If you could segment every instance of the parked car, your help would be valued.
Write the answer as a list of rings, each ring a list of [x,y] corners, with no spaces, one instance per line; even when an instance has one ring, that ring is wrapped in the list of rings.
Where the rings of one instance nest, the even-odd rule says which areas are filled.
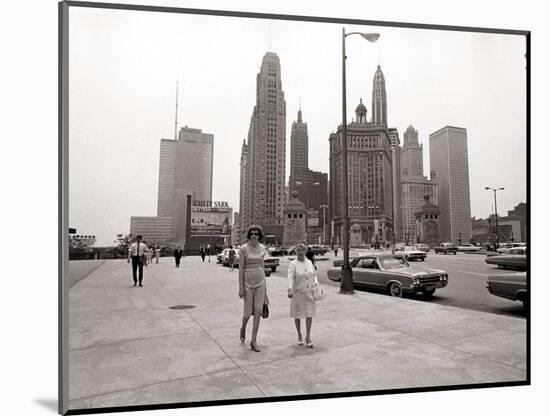
[[[515,269],[524,271],[527,270],[527,247],[516,247],[507,249],[502,253],[489,253],[484,261],[488,264],[496,265],[500,268],[504,268]]]
[[[407,261],[402,258],[397,258],[390,254],[384,253],[376,254],[366,255],[355,258],[351,263],[353,275],[353,285],[359,287],[363,287],[367,289],[382,289],[392,296],[397,297],[401,297],[403,293],[421,293],[428,298],[433,295],[437,289],[446,287],[448,283],[448,274],[442,270],[419,268],[421,267],[410,265]],[[330,280],[337,281],[341,281],[341,268],[336,267],[328,268],[327,275]]]
[[[275,272],[280,263],[278,258],[272,257],[267,255],[264,259],[264,265],[266,276],[270,276],[271,272]],[[224,266],[229,267],[229,248],[225,248],[221,254],[222,258],[221,263]],[[239,267],[239,253],[238,249],[233,249],[235,250],[235,254],[234,267],[237,268]]]
[[[474,244],[463,244],[459,246],[458,245],[457,250],[460,252],[476,252],[481,251],[481,247],[473,245]]]
[[[427,255],[425,251],[418,250],[415,246],[403,246],[398,250],[393,252],[394,255],[403,257],[406,261],[419,260],[424,261]]]
[[[526,272],[521,272],[519,273],[489,275],[487,280],[486,287],[491,294],[497,296],[516,301],[521,301],[523,304],[523,309],[525,313],[528,307],[528,298],[527,291]]]
[[[270,256],[266,256],[265,258],[264,256],[264,266],[266,269],[270,269],[270,271],[275,272],[280,263],[279,259],[275,257]]]
[[[272,246],[267,248],[268,254],[271,256],[283,256],[287,255],[287,251],[285,248],[276,246]]]
[[[307,246],[311,248],[315,256],[322,255],[326,254],[328,251],[328,247],[323,246],[313,244],[315,245],[311,245]],[[296,254],[295,250],[296,246],[292,246],[288,251],[288,255],[294,255]]]
[[[526,247],[526,243],[520,242],[504,242],[506,243],[501,243],[497,249],[497,252],[500,253],[504,253],[507,249],[519,247]]]
[[[226,247],[218,256],[218,263],[220,263],[224,266],[230,267],[229,266],[229,253],[230,249]],[[234,262],[234,267],[238,267],[239,257],[239,250],[234,248],[235,255]]]
[[[428,253],[431,249],[427,244],[423,243],[416,244],[416,249]]]
[[[434,248],[435,254],[440,254],[438,253],[447,254],[452,254],[456,255],[458,248],[457,246],[452,244],[453,243],[441,243],[440,245]]]

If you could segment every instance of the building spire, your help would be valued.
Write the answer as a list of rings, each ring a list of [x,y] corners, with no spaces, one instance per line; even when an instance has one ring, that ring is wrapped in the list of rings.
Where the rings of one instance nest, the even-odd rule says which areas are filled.
[[[302,122],[302,118],[301,103],[301,96],[299,99],[299,103],[298,120],[296,120],[300,123]]]

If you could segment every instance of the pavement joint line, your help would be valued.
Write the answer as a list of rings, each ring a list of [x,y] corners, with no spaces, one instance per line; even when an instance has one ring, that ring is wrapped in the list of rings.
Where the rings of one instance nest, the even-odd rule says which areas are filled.
[[[401,334],[395,336],[396,339],[408,336],[429,342],[445,349],[450,349],[455,352],[469,356],[472,358],[480,358],[480,356],[471,352],[458,349],[455,348],[453,344],[446,345],[428,338],[426,338],[420,335],[415,335],[410,333],[400,329]],[[493,359],[492,358],[488,359],[485,358],[486,361],[490,361],[513,369],[523,371],[524,369],[516,367],[516,366]]]
[[[85,396],[75,398],[71,398],[70,401],[84,400],[88,400],[112,394],[114,394],[133,391],[138,389],[147,388],[154,386],[192,379],[201,377],[206,376],[214,375],[235,370],[234,368],[228,368],[219,370],[207,372],[205,373],[192,375],[185,377],[179,377],[168,380],[166,380],[145,384],[139,385],[139,386],[116,390],[111,390],[101,393]]]
[[[244,370],[243,368],[239,366],[221,345],[216,342],[216,341],[210,334],[196,319],[191,313],[190,311],[184,310],[184,311],[208,337],[226,356],[233,364],[237,368],[241,371],[244,376],[249,379],[252,384],[259,390],[264,397],[269,397],[254,381]],[[162,289],[167,292],[169,297],[176,301],[176,300],[168,289],[165,288],[161,281],[159,284]]]
[[[462,270],[458,271],[458,272],[462,273],[478,275],[482,276],[486,276],[486,277],[490,275],[487,273],[482,273],[467,271],[463,271]]]
[[[158,338],[169,337],[177,335],[183,335],[187,332],[175,332],[175,333],[147,336],[149,337],[141,337],[131,338],[109,342],[101,342],[84,347],[70,349],[70,352],[78,352],[87,350],[98,347],[110,346],[114,346],[127,343],[139,341],[152,340]]]

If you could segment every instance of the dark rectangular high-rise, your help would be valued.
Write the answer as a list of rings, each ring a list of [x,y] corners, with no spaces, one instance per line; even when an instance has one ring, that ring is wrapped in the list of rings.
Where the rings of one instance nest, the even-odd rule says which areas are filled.
[[[440,223],[440,235],[442,239],[456,243],[461,242],[469,242],[472,235],[471,210],[470,205],[468,152],[467,141],[467,132],[465,128],[446,126],[430,135],[430,167],[432,174],[432,180],[438,184],[438,205],[441,210]]]

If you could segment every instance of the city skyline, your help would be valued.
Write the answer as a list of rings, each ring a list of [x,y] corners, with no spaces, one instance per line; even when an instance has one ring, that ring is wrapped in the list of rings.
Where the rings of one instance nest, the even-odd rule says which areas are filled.
[[[112,11],[99,15],[90,10],[80,10],[72,16],[80,28],[71,39],[79,47],[71,50],[71,72],[78,75],[71,82],[71,144],[70,201],[71,223],[80,233],[98,235],[98,245],[109,244],[117,234],[129,231],[129,215],[154,215],[157,195],[159,138],[171,136],[173,131],[176,81],[180,81],[180,125],[207,131],[217,138],[214,152],[213,199],[229,201],[238,210],[239,166],[241,143],[246,136],[255,94],[254,81],[260,59],[270,48],[280,56],[287,114],[296,114],[300,106],[307,116],[310,145],[309,165],[312,170],[328,172],[328,136],[341,122],[340,25],[296,22],[231,19],[206,16],[141,15],[137,12],[119,13]],[[401,137],[409,124],[419,131],[419,142],[424,144],[424,161],[429,160],[428,135],[447,125],[458,125],[468,130],[472,216],[485,218],[493,212],[492,197],[484,190],[484,186],[503,186],[507,189],[499,195],[499,211],[505,212],[526,199],[525,86],[524,42],[521,36],[427,31],[347,25],[345,30],[378,31],[383,35],[375,46],[350,39],[348,50],[348,120],[360,98],[371,109],[372,76],[379,63],[384,73],[389,105],[387,111],[388,125],[396,127]],[[209,32],[174,51],[172,38],[189,38],[195,27],[205,24]],[[126,171],[139,166],[138,181],[145,185],[138,191],[125,179]],[[286,181],[290,168],[289,133],[293,117],[286,117]],[[111,208],[109,220],[96,216],[95,203]],[[486,159],[498,151],[500,165],[487,168]],[[220,47],[216,41],[222,30],[226,39]],[[490,70],[497,63],[503,70],[501,75]],[[102,34],[90,29],[101,24]],[[224,45],[240,45],[225,52]],[[424,174],[429,177],[429,165],[425,163]],[[112,151],[107,154],[103,149],[107,143]],[[164,48],[157,48],[159,42],[167,43]],[[93,171],[106,165],[105,172]]]

